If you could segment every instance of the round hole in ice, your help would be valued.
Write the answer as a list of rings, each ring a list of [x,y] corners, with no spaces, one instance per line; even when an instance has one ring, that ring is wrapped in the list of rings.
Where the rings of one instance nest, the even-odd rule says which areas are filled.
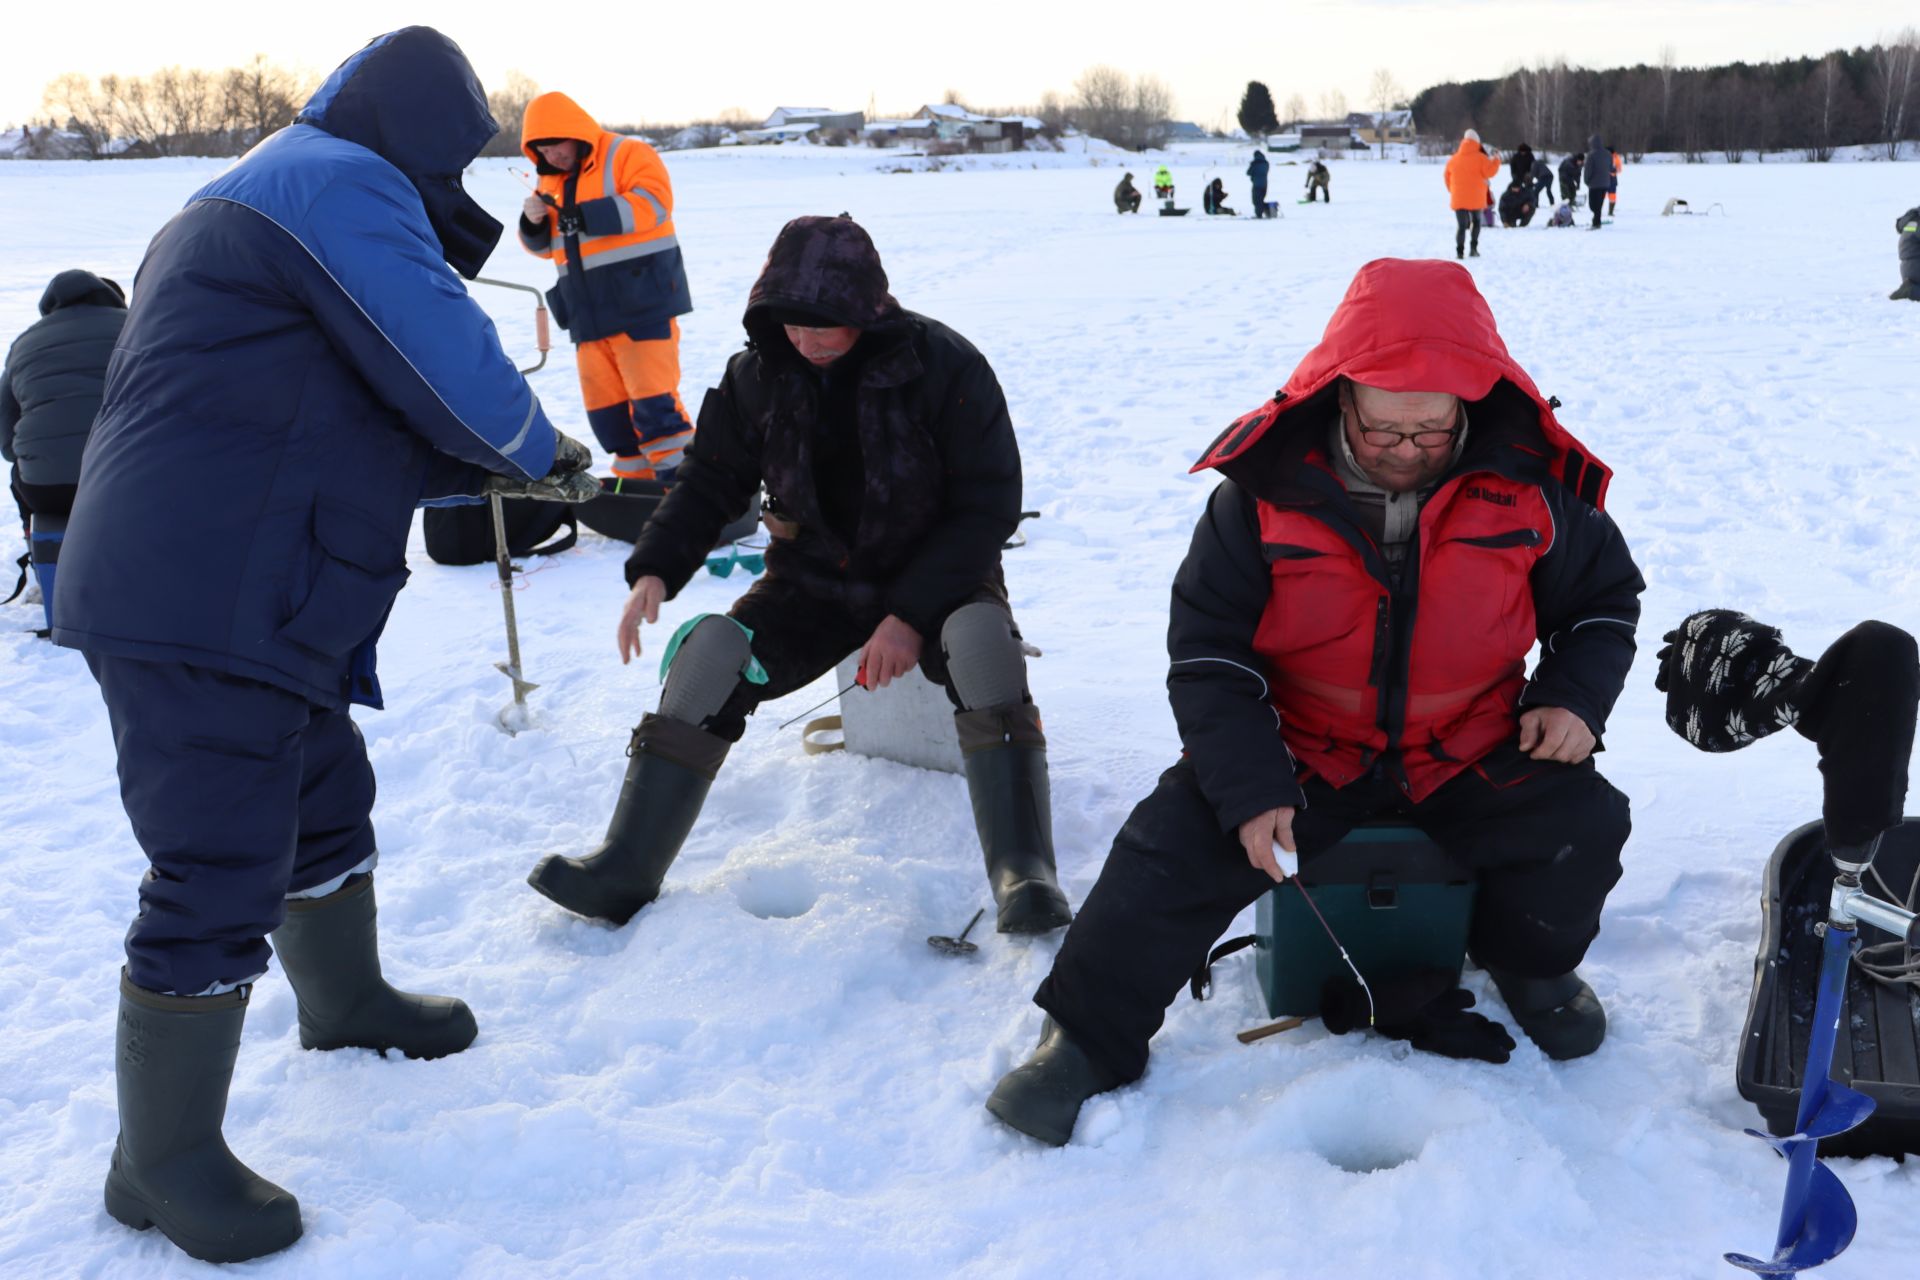
[[[742,909],[762,919],[786,919],[799,917],[811,910],[818,900],[820,892],[811,872],[803,866],[789,864],[777,866],[758,866],[745,869],[731,886]]]
[[[1384,1064],[1367,1063],[1299,1080],[1285,1099],[1307,1147],[1333,1166],[1352,1173],[1375,1173],[1417,1160],[1439,1124],[1435,1111],[1440,1103],[1433,1088],[1402,1068],[1386,1068]]]

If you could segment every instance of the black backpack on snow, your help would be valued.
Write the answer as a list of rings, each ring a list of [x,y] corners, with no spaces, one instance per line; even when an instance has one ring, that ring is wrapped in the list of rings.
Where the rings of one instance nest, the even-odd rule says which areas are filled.
[[[493,562],[497,557],[489,502],[427,509],[423,519],[426,550],[433,562],[450,565],[472,565]],[[572,548],[578,540],[577,522],[571,504],[512,497],[501,499],[509,556],[554,555]],[[565,534],[553,537],[564,525]]]

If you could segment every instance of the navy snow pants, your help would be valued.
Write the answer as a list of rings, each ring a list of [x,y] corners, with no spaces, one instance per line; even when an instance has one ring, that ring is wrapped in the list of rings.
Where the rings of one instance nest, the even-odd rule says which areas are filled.
[[[346,712],[326,709],[275,686],[183,663],[148,661],[86,653],[108,709],[124,808],[150,865],[139,889],[139,910],[125,941],[132,982],[150,991],[188,995],[260,977],[271,953],[265,937],[283,922],[286,897],[341,877],[373,856],[376,843],[370,817],[376,786],[360,732]]]
[[[1630,831],[1629,803],[1588,761],[1578,765],[1531,761],[1510,742],[1414,805],[1378,774],[1338,790],[1311,776],[1303,782],[1308,804],[1294,815],[1296,846],[1305,862],[1334,845],[1358,822],[1376,818],[1404,818],[1477,871],[1479,891],[1468,937],[1474,962],[1537,978],[1572,972],[1597,934],[1604,900],[1621,875],[1619,855]],[[1126,1082],[1144,1074],[1150,1040],[1163,1024],[1165,1012],[1234,917],[1275,886],[1267,875],[1250,864],[1235,832],[1222,832],[1187,760],[1164,772],[1156,789],[1129,815],[1034,999],[1097,1062]]]

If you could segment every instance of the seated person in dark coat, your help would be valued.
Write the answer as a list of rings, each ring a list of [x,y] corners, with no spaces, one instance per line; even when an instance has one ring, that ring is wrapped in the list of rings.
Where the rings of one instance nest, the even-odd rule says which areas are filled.
[[[1893,300],[1909,300],[1920,302],[1920,205],[1901,214],[1895,225],[1899,235],[1898,248],[1902,284],[1889,296]]]
[[[1120,213],[1138,213],[1142,202],[1143,196],[1133,184],[1133,176],[1130,172],[1125,174],[1115,189],[1113,195],[1116,211]]]
[[[808,685],[857,652],[862,686],[873,690],[922,668],[951,699],[979,836],[1002,933],[1040,933],[1068,924],[1072,914],[1055,876],[1042,719],[1028,694],[1024,655],[1003,584],[1000,551],[1019,523],[1021,458],[1003,394],[985,357],[956,332],[895,302],[875,246],[860,225],[843,217],[798,217],[778,233],[742,320],[750,340],[703,403],[686,463],[625,564],[630,593],[618,627],[622,661],[640,652],[639,629],[700,570],[722,527],[740,514],[764,482],[771,538],[764,575],[724,614],[701,614],[682,627],[657,712],[643,716],[630,741],[626,776],[603,845],[583,858],[548,856],[529,877],[536,890],[577,914],[623,924],[654,899],[703,805],[712,780],[758,705]]]
[[[1002,1079],[986,1106],[1003,1123],[1048,1143],[1065,1144],[1086,1098],[1140,1078],[1166,1009],[1237,914],[1365,821],[1386,816],[1412,824],[1475,871],[1479,887],[1467,944],[1523,1031],[1556,1060],[1592,1053],[1605,1038],[1605,1012],[1576,970],[1596,934],[1629,829],[1628,801],[1594,769],[1592,757],[1632,661],[1642,579],[1617,528],[1601,508],[1610,472],[1558,423],[1548,402],[1510,356],[1470,275],[1451,262],[1379,260],[1362,268],[1316,347],[1276,398],[1233,423],[1195,467],[1223,473],[1173,584],[1168,692],[1184,753],[1128,818],[1034,1001],[1047,1013],[1035,1056]],[[1462,1011],[1457,988],[1388,1032],[1440,1052],[1504,1062],[1514,1043],[1501,1027]],[[1438,1019],[1465,1037],[1425,1040]]]
[[[1499,214],[1503,227],[1527,226],[1536,210],[1533,191],[1530,181],[1514,181],[1499,199]]]
[[[1227,196],[1223,180],[1215,177],[1203,192],[1202,202],[1204,213],[1212,215],[1234,216],[1236,212],[1224,204]]]

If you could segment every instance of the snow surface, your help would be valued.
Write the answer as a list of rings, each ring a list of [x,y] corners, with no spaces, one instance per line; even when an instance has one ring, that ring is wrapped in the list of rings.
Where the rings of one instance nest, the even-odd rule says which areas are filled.
[[[300,1196],[308,1234],[292,1251],[233,1272],[271,1276],[1219,1276],[1362,1277],[1727,1276],[1722,1250],[1769,1250],[1784,1166],[1741,1129],[1759,1118],[1734,1090],[1734,1055],[1751,984],[1763,863],[1778,839],[1820,807],[1813,746],[1788,733],[1731,758],[1697,755],[1664,727],[1652,678],[1659,633],[1695,607],[1731,604],[1776,624],[1807,655],[1868,615],[1920,629],[1911,496],[1920,486],[1912,397],[1920,308],[1885,300],[1898,277],[1890,219],[1920,194],[1920,165],[1628,167],[1618,222],[1602,231],[1487,231],[1474,270],[1512,348],[1578,435],[1618,469],[1610,503],[1649,580],[1641,650],[1600,764],[1632,798],[1637,826],[1586,973],[1608,1006],[1613,1032],[1595,1057],[1553,1065],[1525,1041],[1507,1066],[1453,1062],[1310,1026],[1246,1048],[1232,1034],[1263,1019],[1242,956],[1229,961],[1213,1002],[1175,1004],[1144,1082],[1089,1104],[1073,1146],[1045,1150],[990,1121],[982,1099],[1033,1044],[1040,1016],[1028,1001],[1058,942],[988,938],[971,961],[936,956],[922,939],[958,929],[986,896],[962,780],[844,754],[809,758],[779,722],[832,692],[825,681],[765,709],[734,752],[661,900],[621,931],[566,916],[522,883],[542,852],[590,848],[615,799],[629,726],[656,700],[658,652],[674,625],[731,601],[745,584],[701,575],[648,634],[649,656],[624,670],[613,657],[623,548],[586,534],[574,552],[530,565],[517,605],[537,731],[506,738],[491,723],[509,696],[492,568],[441,568],[412,542],[412,576],[381,647],[391,711],[359,715],[380,780],[381,902],[388,973],[472,1003],[482,1036],[466,1054],[433,1064],[299,1049],[291,993],[276,973],[256,989],[225,1131],[238,1154]],[[784,148],[672,156],[696,312],[684,320],[684,393],[693,405],[739,343],[738,311],[775,231],[793,214],[850,211],[873,231],[902,302],[952,323],[991,357],[1023,441],[1031,542],[1005,560],[1051,739],[1056,835],[1066,888],[1082,900],[1122,819],[1178,749],[1163,689],[1166,589],[1211,482],[1185,469],[1221,426],[1280,386],[1364,260],[1447,252],[1453,223],[1434,167],[1354,161],[1336,169],[1334,205],[1300,207],[1280,170],[1280,222],[1114,216],[1111,172],[1063,155],[1057,165],[900,176],[869,152]],[[0,928],[0,1274],[183,1277],[205,1269],[104,1216],[99,1190],[116,1130],[111,1051],[120,943],[144,864],[119,806],[107,720],[80,656],[25,636],[38,611],[0,609],[0,754],[9,872]],[[50,274],[80,264],[130,281],[146,240],[219,161],[0,165],[0,222],[18,229],[0,265],[0,336],[23,329]],[[1920,1163],[1840,1162],[1863,1225],[1833,1276],[1910,1275]],[[565,351],[534,379],[558,425],[589,440]],[[531,348],[531,319],[516,294],[480,289],[511,351]],[[471,189],[508,218],[523,192],[505,162],[478,167]],[[491,271],[534,284],[549,274],[508,239]],[[1197,201],[1209,159],[1185,153],[1175,178]],[[1670,195],[1726,215],[1657,218]],[[1242,195],[1240,152],[1214,163]],[[8,520],[0,557],[22,549]]]

